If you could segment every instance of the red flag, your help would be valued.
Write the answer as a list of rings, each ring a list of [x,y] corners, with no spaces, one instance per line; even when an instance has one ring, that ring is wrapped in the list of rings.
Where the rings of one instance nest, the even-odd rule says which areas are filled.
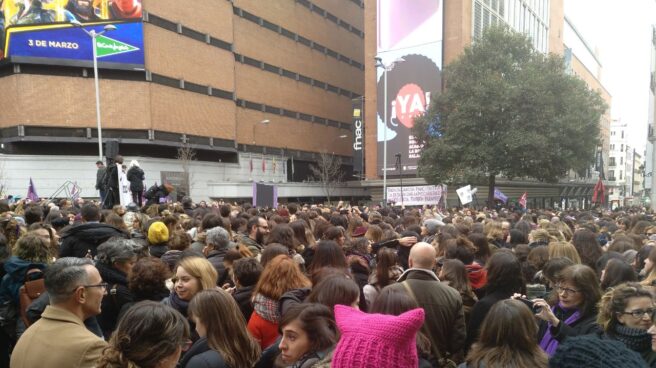
[[[521,196],[519,200],[519,204],[524,208],[526,209],[527,207],[527,192],[524,192],[522,196]]]
[[[598,203],[604,204],[605,200],[605,187],[601,179],[602,178],[600,178],[594,188],[593,196],[592,198],[592,202],[595,203],[600,202]]]

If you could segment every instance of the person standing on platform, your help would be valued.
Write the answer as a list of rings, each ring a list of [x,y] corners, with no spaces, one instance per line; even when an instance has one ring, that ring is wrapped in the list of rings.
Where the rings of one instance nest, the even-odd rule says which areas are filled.
[[[111,209],[115,205],[120,204],[120,192],[119,183],[118,172],[121,168],[123,163],[123,157],[120,155],[116,155],[114,159],[114,163],[108,166],[104,182],[106,187],[108,191],[105,199],[103,203],[103,208],[107,209]]]
[[[143,180],[145,180],[145,176],[144,171],[140,168],[139,163],[135,160],[131,160],[130,167],[127,172],[127,179],[130,183],[130,190],[132,194],[132,201],[140,207],[142,207],[142,199],[144,188]]]
[[[103,161],[96,161],[97,173],[95,189],[99,191],[100,201],[102,203],[104,202],[106,195],[105,178],[106,172],[106,168]]]

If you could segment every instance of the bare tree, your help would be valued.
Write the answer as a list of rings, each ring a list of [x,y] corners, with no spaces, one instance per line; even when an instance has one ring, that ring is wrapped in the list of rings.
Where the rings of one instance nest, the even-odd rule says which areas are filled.
[[[329,203],[331,202],[331,197],[338,183],[340,183],[344,174],[341,169],[342,163],[340,158],[333,153],[324,152],[320,153],[319,157],[316,164],[310,164],[310,169],[314,177],[321,183]]]
[[[184,143],[183,146],[179,147],[177,152],[176,159],[180,161],[184,173],[183,184],[184,195],[189,196],[190,192],[192,179],[191,180],[192,173],[190,172],[190,168],[191,162],[196,159],[196,152],[188,143]]]

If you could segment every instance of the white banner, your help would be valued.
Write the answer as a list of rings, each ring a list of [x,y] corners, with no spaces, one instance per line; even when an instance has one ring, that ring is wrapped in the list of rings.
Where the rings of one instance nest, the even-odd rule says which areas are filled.
[[[393,203],[396,205],[414,206],[413,205],[438,205],[443,195],[443,190],[442,186],[426,186],[389,187],[387,189],[387,197],[388,203]]]
[[[119,166],[117,171],[118,173],[119,189],[119,193],[120,203],[122,207],[125,207],[132,202],[132,197],[130,189],[130,183],[127,179],[126,173],[125,173],[120,165]]]

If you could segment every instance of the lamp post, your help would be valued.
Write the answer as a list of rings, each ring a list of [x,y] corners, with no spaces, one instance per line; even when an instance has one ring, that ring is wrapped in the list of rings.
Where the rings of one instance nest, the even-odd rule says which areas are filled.
[[[91,31],[87,31],[78,20],[74,20],[70,23],[83,30],[92,40],[93,60],[95,90],[96,108],[96,115],[98,135],[98,140],[99,160],[103,161],[102,136],[100,104],[99,80],[98,78],[97,45],[97,37],[101,36],[107,32],[116,30],[116,26],[109,24],[104,26],[103,31],[99,32],[99,33],[92,29]]]
[[[383,72],[384,86],[383,84],[384,94],[384,128],[383,137],[384,141],[383,148],[383,191],[384,207],[388,206],[387,205],[387,191],[386,193],[387,185],[387,131],[388,109],[388,104],[387,99],[388,95],[387,80],[387,73],[393,69],[396,64],[405,61],[402,57],[395,60],[388,64],[384,64],[381,57],[376,57],[376,68],[382,68]]]

